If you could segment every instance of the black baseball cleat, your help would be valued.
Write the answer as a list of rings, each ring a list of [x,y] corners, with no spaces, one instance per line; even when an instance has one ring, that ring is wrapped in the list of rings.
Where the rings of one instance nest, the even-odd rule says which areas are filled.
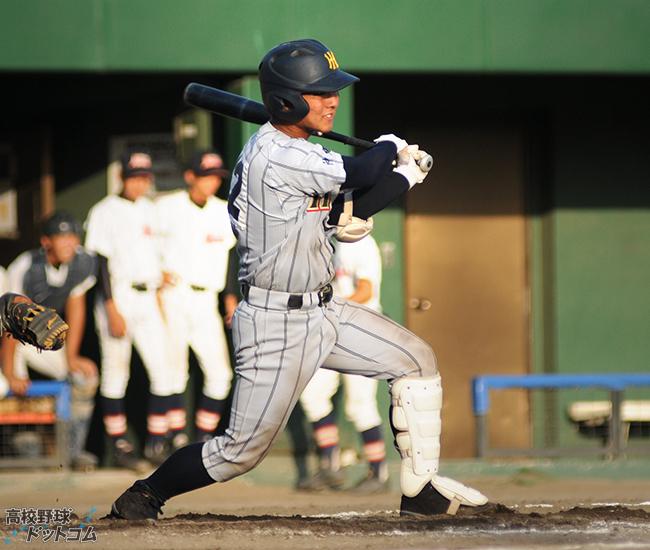
[[[368,474],[353,486],[350,490],[351,493],[359,495],[365,495],[385,493],[389,491],[389,479],[386,477],[383,478],[374,474],[373,472],[368,472]]]
[[[432,516],[446,514],[455,515],[461,506],[475,508],[485,505],[489,501],[483,494],[452,479],[436,475],[415,497],[402,496],[400,510],[400,516]]]
[[[408,497],[402,494],[400,510],[400,516],[412,516],[435,515],[445,514],[449,508],[451,501],[442,495],[428,482],[420,493],[414,497]]]
[[[152,465],[147,461],[138,457],[135,452],[130,442],[125,439],[120,438],[114,443],[113,454],[115,467],[133,470],[137,473],[142,474],[152,469]]]
[[[165,503],[145,481],[138,480],[117,499],[112,505],[109,517],[115,519],[135,520],[152,519],[158,519],[159,514],[162,514],[162,507]]]
[[[345,482],[345,478],[344,473],[340,470],[334,470],[326,468],[320,468],[318,472],[309,478],[299,480],[296,484],[295,488],[297,491],[316,492],[328,489],[333,490],[341,490]]]

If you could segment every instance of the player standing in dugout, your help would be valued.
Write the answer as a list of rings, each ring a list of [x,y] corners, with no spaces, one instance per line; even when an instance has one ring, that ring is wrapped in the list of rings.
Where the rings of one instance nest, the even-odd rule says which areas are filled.
[[[306,39],[279,44],[265,55],[258,69],[263,101],[272,119],[248,140],[234,169],[230,187],[229,210],[240,258],[240,277],[244,298],[233,317],[236,375],[230,424],[225,433],[204,443],[194,443],[175,452],[147,479],[137,481],[112,504],[112,517],[128,519],[157,518],[168,498],[218,482],[223,482],[249,471],[265,457],[273,442],[284,427],[302,391],[319,367],[388,380],[392,399],[391,424],[401,458],[401,515],[455,513],[460,506],[484,506],[488,500],[483,494],[456,481],[438,475],[441,425],[442,391],[435,355],[427,343],[379,313],[332,295],[330,283],[334,275],[332,236],[344,241],[360,237],[359,228],[372,229],[368,218],[427,177],[416,162],[423,153],[394,135],[381,136],[374,147],[355,157],[341,156],[307,140],[312,134],[332,130],[341,90],[359,79],[341,70],[333,52],[316,40]]]
[[[106,432],[110,438],[114,465],[142,472],[147,471],[151,466],[138,457],[128,436],[125,397],[129,377],[132,345],[138,350],[150,382],[147,422],[146,458],[154,463],[163,461],[166,456],[168,429],[168,411],[173,408],[174,401],[169,360],[167,356],[165,326],[156,294],[162,283],[162,270],[155,234],[155,206],[148,196],[154,182],[153,164],[149,153],[141,150],[125,151],[121,161],[122,188],[119,195],[110,195],[102,199],[90,209],[86,225],[86,247],[94,252],[98,259],[98,301],[95,311],[95,321],[101,348],[101,365],[100,400]]]
[[[188,188],[162,197],[156,201],[157,227],[165,283],[161,295],[165,315],[170,357],[174,401],[168,415],[172,446],[175,449],[187,444],[185,432],[186,417],[183,399],[189,376],[188,372],[189,346],[193,350],[204,376],[204,382],[195,417],[195,440],[203,442],[212,437],[224,412],[232,378],[229,354],[221,316],[218,309],[218,294],[225,289],[229,253],[236,243],[229,221],[226,201],[214,196],[229,173],[224,167],[222,157],[214,149],[196,152],[183,176]],[[226,325],[230,324],[237,302],[237,296],[226,291],[224,299]]]

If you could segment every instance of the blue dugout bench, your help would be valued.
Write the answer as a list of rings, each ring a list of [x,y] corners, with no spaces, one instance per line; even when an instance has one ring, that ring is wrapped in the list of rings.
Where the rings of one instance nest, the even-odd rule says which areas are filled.
[[[475,377],[472,385],[473,407],[476,423],[476,444],[478,457],[499,456],[557,456],[565,454],[595,454],[592,449],[571,449],[569,453],[564,449],[553,448],[533,449],[489,449],[487,417],[490,407],[490,390],[507,389],[528,389],[597,388],[609,391],[611,399],[611,413],[607,443],[600,453],[612,457],[618,457],[623,449],[623,437],[622,416],[623,396],[626,389],[634,387],[650,387],[650,374],[630,373],[619,373],[615,374],[550,374],[528,375],[490,375]]]

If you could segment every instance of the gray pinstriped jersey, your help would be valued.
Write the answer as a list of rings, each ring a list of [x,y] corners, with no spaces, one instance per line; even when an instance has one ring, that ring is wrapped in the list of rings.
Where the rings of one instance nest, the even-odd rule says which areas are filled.
[[[229,210],[233,230],[237,236],[240,261],[239,280],[252,286],[284,292],[299,293],[315,291],[331,281],[334,275],[332,259],[334,246],[328,241],[334,230],[327,223],[332,201],[346,177],[341,156],[307,140],[293,138],[279,131],[268,122],[247,142],[234,169],[230,187]]]

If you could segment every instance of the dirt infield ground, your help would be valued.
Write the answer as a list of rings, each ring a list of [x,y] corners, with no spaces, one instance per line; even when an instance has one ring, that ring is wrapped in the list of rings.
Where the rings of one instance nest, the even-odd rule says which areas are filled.
[[[297,493],[290,488],[290,468],[271,458],[256,474],[181,496],[167,503],[163,520],[132,523],[103,519],[113,499],[136,478],[132,474],[106,469],[90,474],[55,472],[13,472],[0,474],[0,503],[6,518],[6,508],[73,508],[80,520],[90,512],[97,539],[92,548],[257,549],[332,549],[517,548],[580,548],[611,549],[650,548],[650,475],[627,478],[564,477],[526,468],[499,475],[490,474],[463,478],[486,492],[492,502],[502,504],[479,512],[432,519],[403,519],[398,516],[399,494],[396,487],[385,495],[360,497],[346,492],[314,494]],[[15,532],[3,522],[3,536],[8,547],[41,547],[54,541],[25,543],[25,532]],[[80,544],[60,541],[58,545]]]

